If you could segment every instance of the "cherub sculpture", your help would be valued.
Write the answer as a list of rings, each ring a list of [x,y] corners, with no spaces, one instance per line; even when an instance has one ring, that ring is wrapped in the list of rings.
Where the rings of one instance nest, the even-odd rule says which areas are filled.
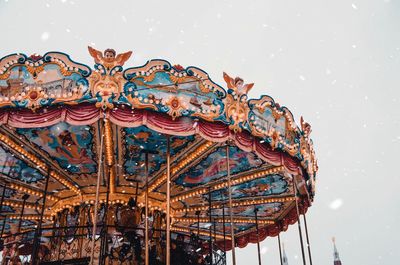
[[[254,83],[246,84],[244,84],[244,80],[242,78],[238,77],[234,78],[231,77],[226,73],[224,71],[223,76],[225,81],[226,81],[228,88],[234,90],[235,93],[239,95],[247,94],[254,85]]]
[[[302,131],[305,136],[308,136],[311,132],[311,125],[309,123],[305,122],[302,116],[301,115],[300,122]]]
[[[102,65],[109,70],[116,66],[123,66],[125,62],[129,59],[132,54],[132,51],[130,51],[123,53],[117,55],[115,50],[113,49],[106,49],[104,52],[104,56],[102,52],[95,49],[89,46],[88,45],[88,49],[90,54],[94,59],[96,64],[100,64]]]

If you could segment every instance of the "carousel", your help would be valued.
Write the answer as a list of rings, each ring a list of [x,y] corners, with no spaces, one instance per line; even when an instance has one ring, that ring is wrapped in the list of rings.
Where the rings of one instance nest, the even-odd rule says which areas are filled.
[[[74,61],[65,53],[57,52],[28,56],[18,53],[3,57],[0,61],[0,193],[1,264],[204,264],[227,264],[227,256],[231,255],[232,263],[236,265],[235,248],[244,248],[250,243],[258,244],[258,261],[261,265],[259,242],[268,237],[278,237],[291,225],[298,223],[304,265],[308,248],[309,263],[312,264],[306,221],[306,213],[314,198],[316,172],[318,168],[310,136],[311,128],[302,118],[298,127],[291,112],[268,96],[262,96],[258,99],[248,99],[247,94],[254,84],[246,84],[241,78],[222,73],[226,84],[220,85],[213,82],[207,73],[197,67],[174,65],[164,60],[150,60],[144,66],[122,68],[133,52],[118,54],[112,48],[101,52],[89,47],[89,52],[95,62],[94,68]]]

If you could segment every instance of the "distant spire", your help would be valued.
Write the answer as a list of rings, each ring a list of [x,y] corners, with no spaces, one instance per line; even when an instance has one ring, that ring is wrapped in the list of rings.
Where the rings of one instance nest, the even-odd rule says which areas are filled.
[[[288,265],[289,263],[288,264],[288,259],[286,255],[284,244],[282,242],[282,247],[283,253],[282,257],[283,265]]]
[[[335,237],[333,237],[332,240],[334,247],[334,265],[342,265],[339,255],[339,254],[336,247],[335,241]]]

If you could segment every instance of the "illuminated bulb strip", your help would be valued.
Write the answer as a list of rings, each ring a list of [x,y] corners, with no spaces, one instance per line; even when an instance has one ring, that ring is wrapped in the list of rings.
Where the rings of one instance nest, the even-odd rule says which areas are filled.
[[[43,196],[43,192],[36,191],[23,186],[18,184],[12,183],[11,182],[9,188],[20,191],[20,192],[31,195],[36,196],[38,197]],[[58,198],[54,196],[48,194],[47,193],[46,198],[53,201],[58,201]]]
[[[112,166],[114,162],[113,144],[112,129],[109,120],[105,119],[104,120],[104,138],[105,154],[106,162],[108,166]]]
[[[115,193],[115,170],[112,166],[110,169],[109,167],[110,181],[110,193],[113,194]]]
[[[4,205],[12,207],[17,207],[22,208],[23,204],[23,202],[10,200],[4,200],[3,205]],[[37,207],[37,205],[32,203],[25,202],[25,206],[24,207],[28,209],[36,209]]]
[[[24,215],[23,214],[22,219],[20,215],[8,215],[6,216],[10,219],[15,219],[20,220],[18,219],[27,220],[40,220],[41,216],[39,215]],[[52,220],[52,216],[47,216],[47,215],[45,216],[44,214],[43,219],[44,220]]]
[[[52,177],[65,186],[76,194],[80,195],[81,193],[81,192],[76,186],[66,179],[54,171],[51,171],[50,174],[51,178]],[[47,166],[45,168],[47,171]]]
[[[91,204],[95,202],[95,194],[93,190],[87,189],[89,190],[82,190],[86,193],[79,196],[72,196],[65,198],[61,199],[52,205],[52,212],[56,212],[60,210],[64,207],[72,207],[85,204]],[[132,198],[132,194],[124,192],[124,190],[121,192],[117,192],[113,194],[109,193],[109,203],[117,203],[126,204]],[[150,197],[149,204],[150,209],[154,210],[165,211],[166,205],[165,201],[159,200]],[[105,203],[107,198],[107,194],[103,188],[99,195],[99,203]],[[138,205],[144,205],[144,196],[138,196],[136,201]]]
[[[66,209],[72,210],[75,206],[78,206],[83,204],[88,205],[93,205],[95,204],[95,200],[91,199],[92,200],[87,200],[82,202],[78,201],[71,203],[60,201],[61,205],[57,207],[53,207],[50,214],[52,216],[56,215],[59,212],[61,212]],[[127,205],[129,200],[129,198],[125,199],[108,200],[110,205],[118,204]],[[155,206],[149,205],[149,210],[152,211],[160,211],[164,213],[165,213],[166,210],[158,206]],[[100,204],[105,203],[106,203],[106,199],[102,199],[98,201]],[[144,203],[138,203],[139,208],[140,207],[144,207]]]
[[[32,228],[24,229],[21,227],[21,233],[25,233],[33,231],[37,230],[35,229],[37,228]],[[33,226],[36,227],[36,226],[37,225]]]
[[[236,185],[245,182],[253,180],[264,176],[279,172],[285,169],[284,168],[283,166],[276,166],[278,167],[271,168],[264,170],[256,172],[250,174],[237,177],[231,180],[231,185]],[[171,198],[172,203],[189,198],[194,196],[203,194],[208,192],[210,190],[207,188],[200,188],[200,189],[193,191]],[[224,181],[211,187],[212,192],[213,191],[218,190],[224,188],[228,186],[228,182]]]
[[[28,152],[22,147],[13,141],[8,137],[5,135],[0,133],[0,141],[6,144],[8,147],[12,149],[31,162],[39,169],[41,169],[46,172],[48,171],[48,168],[46,164],[41,161],[35,156],[32,154]],[[76,194],[80,194],[80,190],[72,183],[54,171],[51,171],[50,175],[55,179],[71,190]]]
[[[25,157],[32,162],[38,167],[36,168],[46,169],[46,167],[45,163],[42,162],[33,155],[27,152],[24,148],[17,144],[8,137],[3,134],[0,134],[0,141],[4,142],[7,146],[16,151],[20,154]]]
[[[191,233],[195,233],[197,236],[197,232],[199,232],[195,229],[191,229],[179,227],[171,227],[171,231],[174,232],[179,232],[191,234]],[[215,234],[216,238],[220,239],[231,240],[231,237],[227,235],[226,234],[224,239],[224,236],[220,234]],[[204,231],[200,230],[199,233],[200,235],[209,237],[209,232]]]
[[[175,222],[192,223],[196,223],[199,221],[198,220],[202,223],[209,223],[209,218],[200,218],[198,219],[197,217],[189,218],[191,217],[187,218],[173,218],[174,223]],[[234,218],[233,221],[235,223],[246,223],[255,224],[257,220],[253,219],[248,219],[238,218]],[[261,224],[274,224],[275,222],[276,221],[270,220],[260,220],[259,218],[258,223]],[[221,219],[223,218],[217,218],[212,220],[214,221],[212,222],[222,223],[225,221],[225,223],[228,223],[227,220]]]
[[[115,193],[115,168],[111,167],[114,163],[114,149],[113,142],[112,129],[111,124],[108,119],[104,119],[104,153],[106,165],[107,165],[109,170],[110,184],[109,182],[110,188],[110,193],[113,194]]]
[[[58,207],[53,207],[50,215],[53,216],[57,214],[59,212],[61,212],[66,209],[72,210],[75,206],[79,206],[83,204],[88,205],[93,205],[95,204],[95,200],[91,199],[92,200],[87,200],[83,202],[77,201],[73,203],[62,203],[62,205]],[[115,200],[109,200],[109,204],[111,205],[116,204],[120,204],[127,205],[128,201],[126,200],[120,199],[122,200],[119,199]],[[98,201],[100,204],[105,203],[106,203],[106,199],[102,199]]]
[[[247,206],[251,205],[264,204],[282,202],[287,202],[295,200],[296,199],[292,196],[285,196],[287,197],[266,198],[262,199],[258,199],[239,201],[237,202],[233,201],[232,205],[233,207],[242,206]],[[185,208],[174,210],[174,214],[184,213],[188,212],[203,211],[207,210],[210,208],[207,206],[199,206],[195,207]],[[212,204],[212,209],[216,209],[221,207],[224,203],[217,203],[213,205]]]
[[[212,146],[215,144],[214,142],[206,141],[189,155],[181,161],[175,166],[174,165],[171,169],[171,176],[175,175],[178,172],[184,168],[190,163],[192,162],[199,157],[205,152]],[[164,173],[153,183],[149,186],[149,191],[152,191],[162,184],[162,183],[166,181],[167,177],[166,173]]]

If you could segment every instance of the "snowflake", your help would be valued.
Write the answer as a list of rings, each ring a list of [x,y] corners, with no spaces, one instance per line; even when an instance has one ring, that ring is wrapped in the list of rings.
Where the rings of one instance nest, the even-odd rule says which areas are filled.
[[[343,200],[339,198],[338,198],[334,200],[330,203],[329,207],[333,210],[338,210],[343,204]]]
[[[50,35],[48,32],[43,32],[41,36],[42,41],[47,41],[49,39]]]

